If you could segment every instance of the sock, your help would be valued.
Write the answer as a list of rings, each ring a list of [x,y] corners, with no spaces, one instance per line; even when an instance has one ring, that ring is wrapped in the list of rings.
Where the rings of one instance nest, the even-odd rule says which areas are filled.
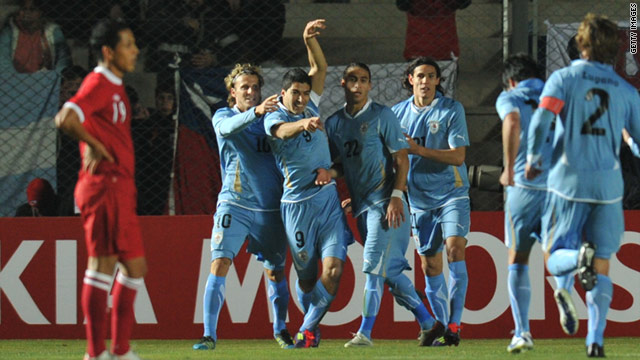
[[[392,278],[388,278],[387,281],[390,285],[390,291],[394,296],[398,304],[404,307],[413,313],[417,320],[423,330],[429,329],[434,325],[434,320],[427,310],[426,307],[417,294],[413,285],[408,277],[403,274],[400,274]]]
[[[384,278],[378,275],[366,273],[366,280],[365,284],[363,305],[362,320],[359,332],[371,339],[371,332],[378,314],[381,301],[384,281]]]
[[[563,249],[559,249],[552,252],[548,259],[547,264],[547,268],[552,275],[557,276],[561,276],[568,275],[577,268],[578,256],[579,250]]]
[[[449,277],[449,294],[451,310],[451,313],[449,322],[460,326],[462,314],[464,308],[468,283],[468,277],[465,260],[449,263],[450,276]]]
[[[572,292],[574,283],[575,277],[572,272],[571,274],[560,276],[556,276],[554,277],[556,281],[557,285],[557,289],[558,288],[566,289],[570,294]]]
[[[303,323],[298,331],[303,332],[304,330],[315,331],[322,318],[325,314],[334,298],[335,297],[329,294],[320,280],[318,280],[312,292],[312,300],[308,311],[305,315]]]
[[[606,319],[612,298],[613,290],[613,286],[611,280],[608,276],[597,274],[597,284],[591,291],[586,292],[586,297],[588,312],[588,333],[586,339],[586,344],[587,346],[593,343],[596,343],[602,346],[603,344],[603,336],[606,326]]]
[[[106,349],[105,344],[107,316],[107,300],[111,284],[112,276],[92,270],[86,270],[83,283],[81,303],[86,322],[87,352],[91,358],[99,355]]]
[[[442,273],[432,277],[425,276],[426,286],[425,291],[432,310],[437,321],[446,326],[449,322],[449,303],[447,286],[444,279],[444,275]]]
[[[111,337],[112,341],[111,348],[111,352],[116,355],[124,355],[130,349],[129,340],[131,336],[133,324],[135,319],[134,308],[134,303],[138,288],[143,285],[143,278],[128,278],[119,271],[113,289],[113,299],[111,319]]]
[[[531,296],[531,289],[530,280],[528,272],[529,267],[525,264],[518,264],[516,263],[508,266],[508,288],[512,314],[515,326],[515,336],[520,336],[522,332],[530,332],[528,314]]]
[[[269,298],[271,302],[274,316],[274,320],[273,324],[274,334],[279,334],[282,330],[286,329],[286,320],[289,297],[288,286],[286,279],[284,279],[277,283],[270,280],[268,282],[268,288]]]
[[[311,301],[312,296],[312,292],[306,293],[301,289],[299,283],[299,278],[296,283],[296,292],[298,300],[303,309],[303,313],[305,314],[308,312]]]
[[[210,273],[206,285],[204,297],[203,321],[204,323],[204,336],[210,336],[217,341],[217,326],[219,314],[224,303],[226,277],[219,277]]]

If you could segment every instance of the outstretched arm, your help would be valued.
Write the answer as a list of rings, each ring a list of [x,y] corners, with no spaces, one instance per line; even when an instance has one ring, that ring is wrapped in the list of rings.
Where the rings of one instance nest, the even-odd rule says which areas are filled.
[[[307,23],[303,33],[303,38],[307,49],[310,68],[309,74],[312,78],[311,90],[319,95],[323,94],[323,90],[328,66],[323,52],[317,39],[317,36],[320,35],[320,31],[326,28],[324,19],[318,19]]]
[[[312,117],[303,119],[293,122],[284,122],[278,123],[272,126],[270,130],[271,131],[271,135],[280,139],[285,140],[295,137],[304,131],[314,132],[318,129],[323,130],[323,125],[319,118],[320,117]]]

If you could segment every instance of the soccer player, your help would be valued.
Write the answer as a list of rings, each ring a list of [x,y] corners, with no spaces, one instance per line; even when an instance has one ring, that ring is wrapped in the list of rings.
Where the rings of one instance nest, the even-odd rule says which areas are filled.
[[[412,96],[391,108],[397,116],[409,142],[410,166],[408,178],[408,190],[413,232],[426,282],[426,294],[437,321],[429,332],[424,332],[420,339],[422,346],[458,345],[460,340],[460,325],[468,281],[465,259],[466,236],[469,230],[470,222],[469,186],[466,167],[464,163],[466,148],[469,144],[464,108],[460,103],[444,96],[440,85],[441,71],[437,63],[431,58],[420,57],[410,62],[404,74],[403,85]],[[449,284],[448,291],[443,272],[442,247],[446,248],[449,270]]]
[[[310,68],[309,74],[300,69],[289,70],[283,77],[281,96],[278,100],[278,110],[265,116],[265,131],[270,137],[270,142],[275,158],[284,177],[284,191],[281,201],[281,211],[294,264],[298,277],[297,296],[305,314],[303,322],[296,337],[295,348],[317,347],[320,340],[318,326],[337,292],[348,245],[354,241],[340,205],[335,183],[331,181],[316,182],[316,174],[329,167],[331,163],[328,141],[318,114],[318,105],[323,91],[327,68],[327,63],[316,36],[326,27],[323,19],[308,22],[303,34],[308,53]],[[318,280],[317,261],[322,259],[322,274]]]
[[[79,140],[82,165],[75,191],[76,202],[81,212],[88,255],[88,264],[84,276],[81,302],[86,322],[87,350],[84,359],[111,359],[111,355],[105,348],[107,302],[116,263],[121,264],[112,289],[111,336],[111,351],[116,359],[140,359],[130,349],[129,341],[134,319],[134,302],[137,290],[143,283],[143,277],[147,270],[140,229],[136,215],[136,190],[134,178],[134,151],[130,131],[132,110],[122,81],[123,74],[134,70],[138,51],[133,33],[127,25],[121,22],[107,20],[99,23],[93,28],[90,40],[91,49],[98,59],[98,66],[86,77],[78,91],[63,107],[55,118],[56,126],[75,139]]]
[[[224,302],[226,276],[234,258],[247,238],[248,250],[262,260],[268,280],[268,294],[273,307],[274,321],[273,325],[274,337],[280,346],[285,349],[293,347],[293,341],[285,325],[289,296],[288,287],[284,272],[287,244],[279,209],[282,186],[282,180],[264,133],[264,115],[277,109],[277,95],[270,96],[261,103],[261,91],[264,81],[259,68],[248,64],[237,64],[225,78],[225,85],[229,92],[228,107],[217,110],[212,120],[218,143],[223,183],[218,199],[211,238],[212,263],[204,294],[204,309],[203,313],[204,333],[200,341],[193,346],[193,350],[214,350],[216,345],[218,317]]]
[[[410,230],[408,206],[403,197],[409,165],[407,151],[408,146],[395,115],[388,107],[374,102],[367,96],[371,88],[371,72],[366,64],[352,63],[344,70],[341,85],[345,90],[346,106],[333,114],[326,122],[326,130],[333,149],[335,165],[331,169],[318,171],[318,181],[344,174],[351,197],[351,205],[361,237],[364,241],[363,268],[366,278],[361,326],[358,331],[344,347],[373,346],[371,333],[379,310],[383,289],[386,284],[398,303],[414,313],[423,331],[427,331],[433,324],[433,319],[418,296],[409,278],[401,272],[409,268],[405,255],[410,237]]]
[[[543,248],[548,254],[547,268],[555,277],[569,274],[577,269],[580,284],[585,289],[588,314],[588,329],[586,347],[588,357],[604,357],[604,334],[607,314],[613,294],[613,286],[609,275],[609,258],[619,250],[624,228],[622,203],[623,185],[619,157],[622,129],[626,129],[633,138],[640,138],[640,98],[636,90],[614,71],[613,65],[620,43],[617,25],[603,16],[587,14],[580,25],[576,39],[582,59],[574,60],[568,67],[555,71],[547,81],[542,92],[540,105],[534,114],[530,125],[525,176],[531,180],[541,173],[540,160],[551,122],[557,116],[548,182],[549,192],[542,221],[543,237]],[[564,301],[571,302],[568,295]]]

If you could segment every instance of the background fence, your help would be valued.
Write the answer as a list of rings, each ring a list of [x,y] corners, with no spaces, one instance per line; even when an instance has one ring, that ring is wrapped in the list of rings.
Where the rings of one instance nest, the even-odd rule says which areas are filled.
[[[58,195],[52,214],[73,214],[72,194],[79,165],[77,145],[56,131],[51,120],[61,104],[73,94],[85,72],[95,66],[87,46],[90,27],[101,17],[122,17],[131,24],[141,50],[136,71],[124,77],[135,107],[132,129],[136,150],[139,214],[212,214],[220,184],[218,155],[210,118],[217,108],[225,105],[227,95],[222,80],[231,65],[242,60],[262,64],[266,80],[263,96],[279,92],[280,75],[290,67],[307,67],[307,57],[301,35],[307,20],[326,18],[327,27],[319,40],[331,67],[321,108],[325,116],[342,106],[344,99],[338,80],[345,64],[355,60],[372,64],[373,99],[390,106],[407,96],[399,86],[406,58],[418,55],[434,55],[446,69],[447,91],[464,105],[471,143],[465,163],[471,168],[483,165],[502,166],[501,124],[493,105],[501,89],[500,73],[503,56],[519,51],[530,52],[537,60],[544,76],[570,62],[566,44],[587,12],[603,13],[619,23],[622,36],[628,36],[630,1],[524,0],[473,0],[467,8],[457,9],[464,0],[353,0],[349,1],[273,0],[124,0],[116,1],[76,0],[20,1],[0,0],[0,23],[4,23],[0,40],[0,216],[13,216],[19,206],[27,201],[27,185],[37,176],[49,181]],[[625,208],[640,208],[640,173],[638,163],[624,148],[621,152],[626,184]],[[502,193],[497,185],[495,192],[472,188],[472,210],[502,210]],[[616,69],[638,86],[639,59],[624,48]],[[18,24],[30,35],[41,31],[43,47],[34,52],[16,46]],[[497,174],[484,173],[484,181],[497,183]]]

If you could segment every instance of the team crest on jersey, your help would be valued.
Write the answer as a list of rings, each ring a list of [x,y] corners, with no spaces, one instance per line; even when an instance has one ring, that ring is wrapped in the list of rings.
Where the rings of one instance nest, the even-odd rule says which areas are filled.
[[[216,244],[220,244],[222,242],[223,238],[223,232],[218,232],[214,234],[214,241]]]
[[[119,102],[121,99],[119,94],[114,94],[113,97],[113,101],[115,102]]]
[[[304,250],[299,252],[298,253],[298,257],[299,257],[301,261],[306,262],[308,259],[308,254],[306,250]]]
[[[365,134],[367,132],[369,125],[366,121],[365,123],[361,124],[360,128],[360,132],[363,134]]]
[[[435,134],[439,131],[439,127],[440,127],[439,123],[436,121],[434,121],[429,123],[429,127],[430,133]]]

